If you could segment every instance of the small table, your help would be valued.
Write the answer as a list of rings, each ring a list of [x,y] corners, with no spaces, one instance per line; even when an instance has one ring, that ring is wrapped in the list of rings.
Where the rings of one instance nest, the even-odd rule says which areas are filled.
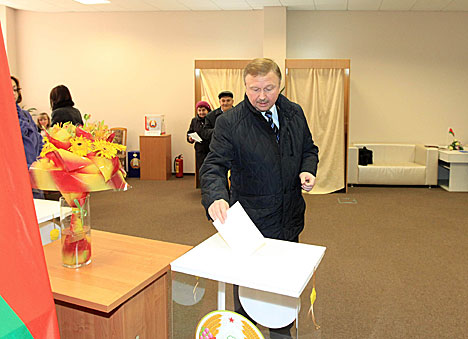
[[[250,256],[244,256],[230,249],[221,236],[217,233],[171,263],[172,271],[218,281],[218,310],[225,310],[225,283],[242,286],[249,288],[273,293],[299,299],[304,289],[323,258],[326,248],[307,244],[290,242],[266,238],[266,244],[259,249]]]
[[[439,185],[446,190],[452,192],[468,192],[468,152],[460,151],[439,150]]]
[[[138,338],[166,339],[168,335],[168,273],[171,262],[189,250],[190,246],[175,244],[129,236],[95,230],[92,230],[92,262],[88,265],[75,270],[62,266],[60,251],[61,243],[57,241],[43,247],[52,290],[55,301],[60,333],[62,338]]]
[[[172,174],[171,134],[166,134],[159,136],[140,136],[140,180],[168,180]]]

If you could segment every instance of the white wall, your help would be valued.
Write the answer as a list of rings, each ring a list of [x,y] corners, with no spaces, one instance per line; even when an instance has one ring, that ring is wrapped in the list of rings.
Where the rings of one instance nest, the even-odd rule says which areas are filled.
[[[288,11],[287,58],[351,58],[350,137],[350,141],[415,142],[430,144],[445,144],[449,141],[448,128],[452,127],[459,139],[468,145],[468,69],[467,65],[468,47],[468,12],[350,12],[301,11]]]
[[[128,150],[139,149],[139,137],[144,131],[144,114],[165,114],[168,133],[172,134],[172,156],[183,153],[185,158],[184,167],[186,172],[194,172],[194,147],[186,142],[186,133],[191,119],[194,115],[194,59],[249,59],[261,56],[263,51],[263,17],[261,11],[197,12],[88,13],[46,13],[17,11],[16,25],[19,76],[22,83],[24,104],[50,113],[48,97],[51,89],[58,84],[64,84],[70,88],[76,106],[81,112],[91,114],[93,120],[104,120],[110,126],[123,126],[129,129]]]

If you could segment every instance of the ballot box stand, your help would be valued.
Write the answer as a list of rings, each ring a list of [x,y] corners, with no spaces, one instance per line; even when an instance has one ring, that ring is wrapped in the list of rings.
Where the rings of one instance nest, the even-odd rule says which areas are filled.
[[[325,247],[270,239],[266,239],[266,244],[251,255],[245,255],[230,249],[219,234],[217,233],[171,263],[172,291],[171,321],[172,325],[171,338],[210,338],[209,334],[217,339],[232,337],[269,338],[269,328],[283,327],[294,321],[291,333],[294,338],[315,338],[320,333],[316,329],[308,312],[313,284],[313,275],[325,254]],[[240,301],[246,312],[255,324],[234,312],[233,285],[239,286]]]

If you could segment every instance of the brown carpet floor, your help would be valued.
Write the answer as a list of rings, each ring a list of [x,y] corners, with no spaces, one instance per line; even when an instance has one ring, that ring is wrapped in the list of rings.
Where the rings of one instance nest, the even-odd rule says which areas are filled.
[[[439,188],[411,187],[350,187],[348,194],[307,195],[306,227],[300,237],[300,242],[326,246],[326,254],[317,272],[317,300],[315,304],[315,313],[321,328],[316,331],[306,317],[311,286],[307,286],[301,300],[300,338],[468,338],[468,193],[449,193]],[[190,245],[196,245],[216,232],[208,220],[200,203],[200,189],[195,189],[194,176],[187,175],[181,179],[172,178],[168,182],[128,179],[133,188],[125,192],[101,192],[92,194],[91,208],[93,228],[119,233]],[[210,304],[216,304],[214,291],[204,297],[213,299]]]

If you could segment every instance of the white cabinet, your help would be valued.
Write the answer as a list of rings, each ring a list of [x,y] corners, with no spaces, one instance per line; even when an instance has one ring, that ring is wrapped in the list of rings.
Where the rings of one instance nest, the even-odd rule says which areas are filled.
[[[468,151],[457,151],[439,150],[439,186],[451,192],[468,192]]]

